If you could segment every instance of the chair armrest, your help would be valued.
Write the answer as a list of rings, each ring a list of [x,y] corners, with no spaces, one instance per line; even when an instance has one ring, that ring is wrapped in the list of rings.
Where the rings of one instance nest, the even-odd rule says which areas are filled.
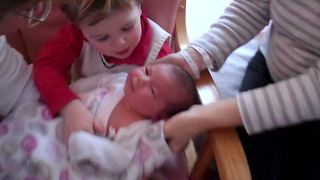
[[[189,43],[188,34],[187,36],[186,19],[186,0],[180,0],[179,3],[176,19],[175,25],[174,40],[174,50],[176,51],[180,51],[180,50],[185,48]]]
[[[225,128],[223,129],[218,129],[212,130],[208,133],[208,137],[207,141],[202,148],[205,148],[199,156],[199,162],[197,162],[191,174],[192,179],[198,179],[202,177],[205,172],[203,168],[208,169],[209,163],[204,159],[210,158],[214,158],[217,165],[219,175],[221,180],[250,180],[251,176],[249,168],[244,151],[237,133],[234,128]],[[201,74],[200,79],[196,83],[200,101],[203,105],[214,102],[219,100],[219,95],[218,91],[210,74],[209,70],[204,70]],[[202,158],[201,156],[205,156],[207,158]]]

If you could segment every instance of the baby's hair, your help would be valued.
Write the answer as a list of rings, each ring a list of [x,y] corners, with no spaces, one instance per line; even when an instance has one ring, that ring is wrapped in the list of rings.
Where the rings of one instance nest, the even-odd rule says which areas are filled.
[[[174,64],[170,64],[172,67],[173,72],[176,83],[180,85],[179,86],[181,91],[181,101],[171,104],[166,108],[166,112],[165,113],[167,117],[169,117],[179,112],[186,110],[191,106],[198,103],[198,95],[196,86],[194,81],[191,75],[184,70],[178,66]],[[187,96],[188,97],[183,97],[183,95]]]
[[[12,12],[19,8],[20,7],[25,4],[32,3],[34,3],[39,1],[41,0],[0,0],[0,21],[10,12]]]
[[[78,24],[84,21],[88,21],[88,25],[91,26],[96,24],[100,22],[100,21],[113,14],[115,11],[132,7],[133,3],[135,3],[140,6],[141,2],[141,0],[61,0],[61,8],[62,10],[66,15],[73,23]]]

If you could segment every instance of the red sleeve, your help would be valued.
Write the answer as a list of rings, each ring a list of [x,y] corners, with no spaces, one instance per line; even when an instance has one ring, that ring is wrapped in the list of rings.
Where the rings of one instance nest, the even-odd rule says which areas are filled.
[[[168,42],[166,41],[163,45],[160,51],[159,52],[158,57],[157,55],[157,59],[158,59],[167,55],[171,53],[172,53],[172,49],[170,47]]]
[[[69,88],[68,84],[70,77],[70,70],[72,65],[75,61],[80,55],[82,48],[84,38],[80,30],[70,23],[68,23],[62,27],[58,33],[51,39],[46,44],[42,49],[38,55],[35,63],[34,64],[34,78],[35,84],[39,91],[45,103],[47,104],[50,111],[54,116],[67,104],[74,99],[78,98],[76,94]]]

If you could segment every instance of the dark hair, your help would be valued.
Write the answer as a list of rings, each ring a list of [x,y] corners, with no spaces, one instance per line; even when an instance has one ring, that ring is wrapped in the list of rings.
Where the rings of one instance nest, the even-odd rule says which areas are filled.
[[[88,20],[88,25],[93,25],[99,22],[105,18],[111,15],[116,10],[129,8],[131,7],[133,2],[138,3],[136,4],[140,6],[141,0],[61,0],[61,8],[62,10],[71,21],[76,24],[85,20]]]
[[[173,104],[169,104],[166,109],[165,116],[169,117],[179,112],[186,110],[191,106],[198,103],[198,95],[196,85],[191,75],[178,66],[174,64],[172,64],[171,63],[174,76],[176,83],[180,85],[181,97],[181,101],[177,102]]]
[[[0,0],[0,20],[2,20],[8,13],[13,11],[25,4],[36,2],[41,0]]]

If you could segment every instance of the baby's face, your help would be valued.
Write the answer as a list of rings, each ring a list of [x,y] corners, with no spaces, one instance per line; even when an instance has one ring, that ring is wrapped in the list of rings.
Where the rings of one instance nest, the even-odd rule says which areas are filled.
[[[140,67],[133,70],[129,73],[126,81],[125,88],[125,96],[126,100],[131,107],[136,111],[146,118],[157,119],[170,103],[172,104],[180,100],[179,97],[179,93],[178,89],[184,87],[179,87],[179,85],[174,77],[172,65],[164,64],[159,63],[159,64],[148,65],[144,67]]]
[[[101,21],[97,24],[90,26],[86,23],[81,23],[80,28],[86,38],[93,47],[106,56],[109,56],[120,59],[124,59],[128,57],[133,51],[140,41],[142,32],[140,18],[141,12],[140,8],[135,2],[131,8],[117,10],[110,16]]]

